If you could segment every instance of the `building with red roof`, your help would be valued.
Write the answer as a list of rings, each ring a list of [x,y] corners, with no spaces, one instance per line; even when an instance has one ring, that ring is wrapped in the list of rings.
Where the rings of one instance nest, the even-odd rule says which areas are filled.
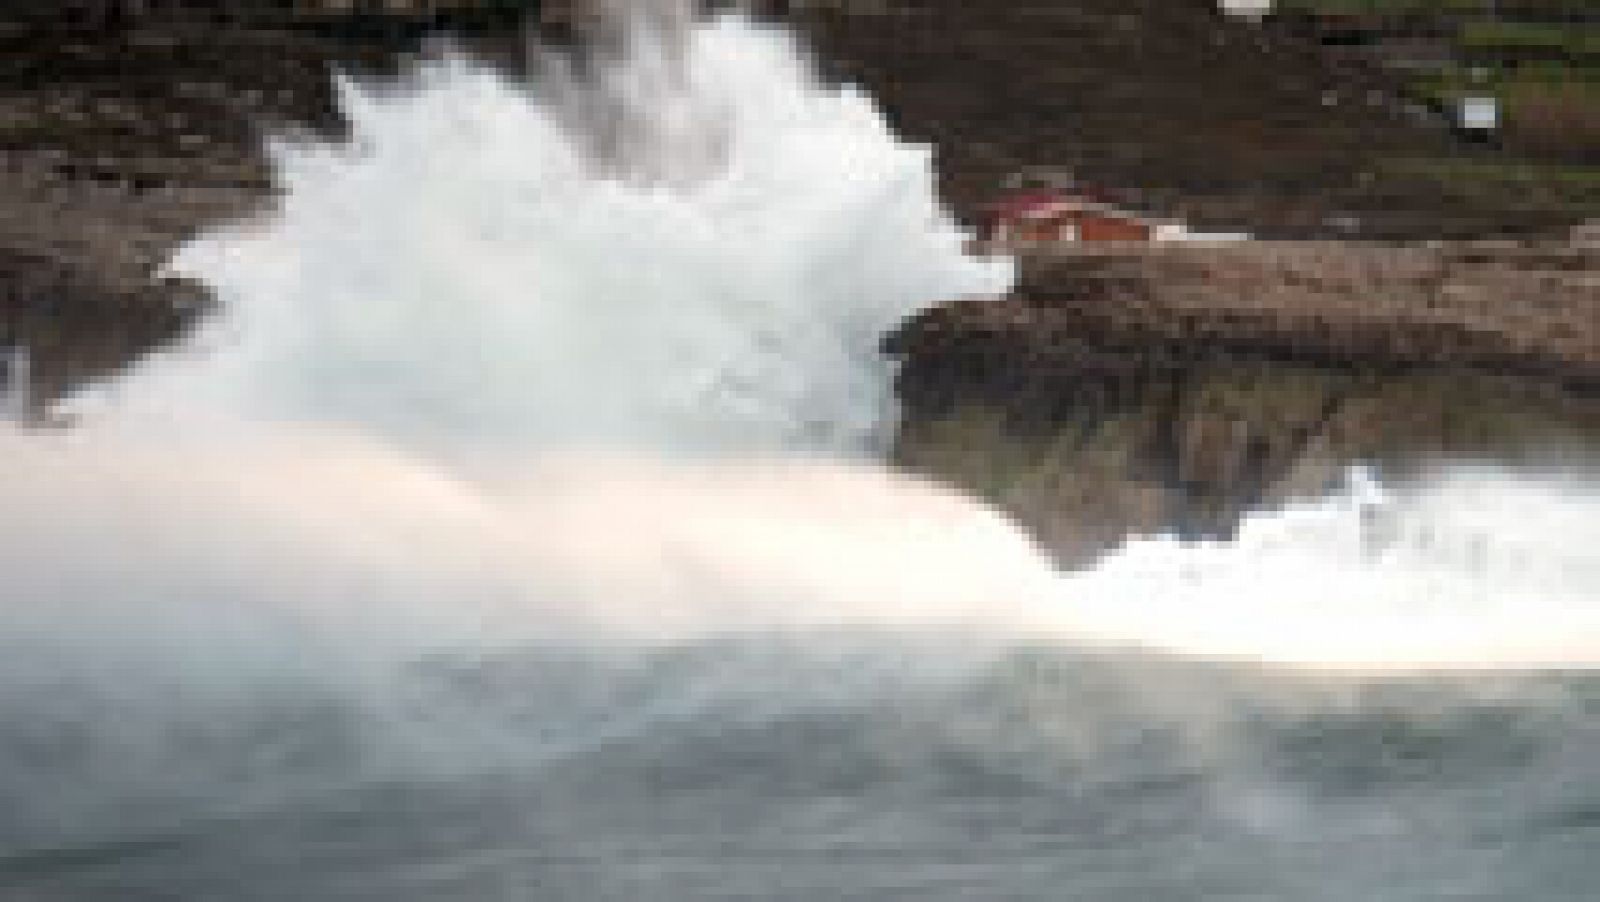
[[[1003,244],[1038,244],[1107,241],[1146,242],[1154,240],[1163,223],[1137,213],[1128,211],[1078,190],[1041,189],[1007,193],[981,209],[979,225],[980,236],[985,241]]]

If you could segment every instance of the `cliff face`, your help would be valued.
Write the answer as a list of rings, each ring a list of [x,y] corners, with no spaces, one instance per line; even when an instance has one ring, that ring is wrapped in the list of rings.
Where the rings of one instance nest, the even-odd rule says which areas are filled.
[[[1324,492],[1352,462],[1372,462],[1398,474],[1450,459],[1512,463],[1583,463],[1600,445],[1600,249],[1552,241],[1401,247],[1328,244],[1092,248],[1024,258],[1021,283],[1011,298],[947,304],[908,324],[886,344],[903,362],[899,386],[907,421],[897,452],[902,463],[959,483],[1010,511],[1062,560],[1081,562],[1133,533],[1170,532],[1224,537],[1249,509]]]
[[[1096,375],[1046,398],[1018,374],[1016,394],[997,404],[992,394],[973,397],[953,388],[936,414],[913,406],[896,448],[897,461],[913,470],[950,481],[1006,511],[1062,564],[1081,565],[1135,535],[1176,534],[1193,538],[1227,538],[1247,512],[1316,497],[1336,487],[1352,464],[1372,465],[1389,477],[1403,479],[1447,460],[1515,467],[1592,467],[1600,439],[1600,411],[1596,404],[1528,383],[1478,372],[1407,370],[1363,377],[1351,371],[1303,364],[1215,362],[1174,369],[1130,373],[1110,388]]]

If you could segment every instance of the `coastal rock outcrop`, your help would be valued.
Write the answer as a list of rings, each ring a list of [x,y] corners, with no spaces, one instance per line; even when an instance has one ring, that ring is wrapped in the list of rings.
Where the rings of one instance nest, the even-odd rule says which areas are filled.
[[[960,301],[931,310],[890,337],[885,346],[903,362],[898,383],[907,422],[897,452],[902,463],[956,482],[1012,512],[1064,561],[1082,561],[1133,533],[1174,532],[1199,537],[1228,535],[1247,510],[1325,491],[1354,463],[1367,462],[1401,475],[1447,459],[1579,465],[1600,443],[1600,252],[1578,240],[1402,246],[1325,243],[1089,247],[1023,257],[1020,285],[1009,298]]]

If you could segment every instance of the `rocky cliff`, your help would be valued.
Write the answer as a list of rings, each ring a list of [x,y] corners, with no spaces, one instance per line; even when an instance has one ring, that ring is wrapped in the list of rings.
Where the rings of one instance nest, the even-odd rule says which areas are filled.
[[[1529,464],[1584,464],[1600,446],[1600,250],[1583,240],[1397,246],[1326,243],[1092,247],[1023,256],[1021,284],[1010,298],[956,302],[930,311],[891,336],[886,347],[903,361],[899,387],[907,413],[898,456],[907,465],[952,479],[1014,512],[1054,551],[1070,561],[1095,554],[1129,533],[1173,530],[1198,536],[1226,536],[1250,508],[1322,492],[1352,463],[1367,462],[1401,473],[1450,459]]]

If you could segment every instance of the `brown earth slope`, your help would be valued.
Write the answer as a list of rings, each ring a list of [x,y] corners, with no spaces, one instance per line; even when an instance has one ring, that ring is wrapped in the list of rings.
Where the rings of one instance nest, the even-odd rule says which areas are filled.
[[[1006,175],[1028,166],[1065,167],[1135,203],[1207,223],[1282,237],[1351,236],[1416,239],[1558,229],[1600,213],[1600,172],[1589,170],[1547,177],[1506,152],[1465,144],[1440,123],[1406,108],[1398,78],[1353,58],[1337,56],[1285,26],[1257,27],[1218,15],[1214,0],[885,0],[875,3],[809,3],[802,17],[825,57],[845,77],[865,83],[883,102],[902,131],[937,146],[949,198],[965,211],[982,201]]]

